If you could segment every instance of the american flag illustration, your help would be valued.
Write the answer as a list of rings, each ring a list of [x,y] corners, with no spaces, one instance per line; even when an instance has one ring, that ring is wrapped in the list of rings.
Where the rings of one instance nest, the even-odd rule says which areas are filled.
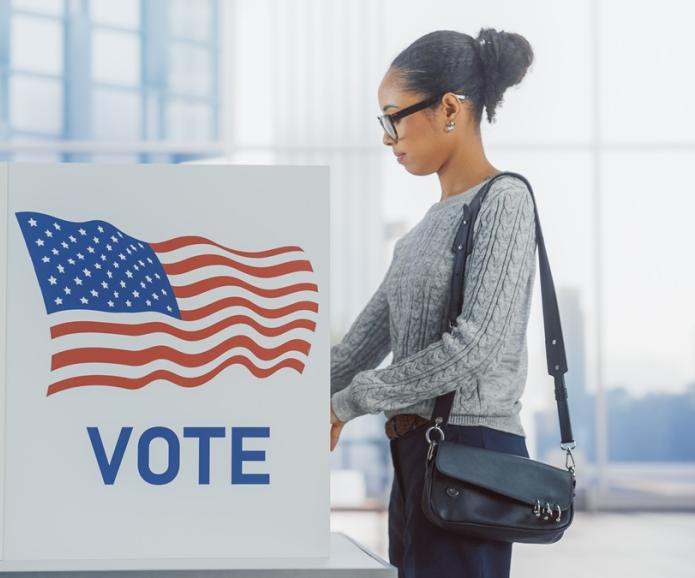
[[[228,367],[240,363],[256,378],[264,378],[285,367],[303,373],[318,310],[313,270],[301,247],[292,245],[252,251],[231,248],[201,236],[183,236],[151,243],[134,238],[104,220],[74,222],[37,212],[16,212],[16,216],[27,247],[43,297],[52,339],[51,377],[46,395],[81,386],[108,386],[137,390],[159,379],[184,387],[197,387],[213,379]]]

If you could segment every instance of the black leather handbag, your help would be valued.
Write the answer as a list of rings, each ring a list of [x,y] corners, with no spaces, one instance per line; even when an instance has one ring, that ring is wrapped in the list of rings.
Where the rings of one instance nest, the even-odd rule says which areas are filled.
[[[567,370],[565,351],[555,290],[532,189],[528,181],[520,174],[507,171],[493,176],[463,209],[463,215],[452,249],[455,254],[448,314],[449,331],[454,326],[462,306],[465,262],[472,249],[473,223],[492,182],[503,175],[511,175],[523,180],[533,198],[539,260],[548,373],[553,377],[561,434],[561,448],[566,452],[564,469],[522,456],[463,444],[445,439],[444,435],[456,389],[437,397],[433,414],[434,424],[426,430],[425,435],[428,445],[422,507],[427,518],[441,528],[461,535],[508,542],[553,543],[560,539],[573,520],[576,479],[574,461],[571,450],[575,448],[571,427],[564,376]]]

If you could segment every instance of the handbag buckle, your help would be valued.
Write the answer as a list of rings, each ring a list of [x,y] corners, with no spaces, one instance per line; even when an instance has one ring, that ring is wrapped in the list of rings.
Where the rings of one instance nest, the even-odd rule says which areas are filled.
[[[541,514],[541,510],[540,499],[537,499],[534,507],[533,512],[536,517],[540,518]]]
[[[537,518],[541,518],[541,515],[543,520],[553,520],[558,523],[561,519],[562,512],[561,508],[559,504],[555,504],[555,508],[552,508],[550,503],[546,501],[544,509],[541,505],[541,500],[537,498],[536,503],[533,509],[533,513]],[[557,511],[557,515],[553,517],[554,511]]]
[[[551,518],[553,513],[553,511],[551,507],[549,502],[546,501],[545,507],[543,511],[542,510],[543,516],[543,520],[547,520]]]
[[[575,463],[573,455],[570,449],[575,447],[575,443],[571,441],[571,448],[569,444],[561,444],[562,449],[564,449],[566,453],[565,460],[565,465],[566,469],[570,472],[573,477],[575,477]]]
[[[425,432],[425,436],[426,440],[429,445],[427,456],[427,463],[431,460],[434,452],[434,448],[439,441],[431,439],[430,434],[431,431],[434,430],[438,431],[441,436],[440,442],[445,439],[445,435],[443,430],[439,425],[444,419],[438,416],[435,420],[435,425],[429,427]]]
[[[434,430],[438,431],[441,436],[440,442],[445,440],[445,435],[443,429],[438,425],[443,421],[441,417],[437,417],[435,420],[435,425],[429,427],[425,432],[425,438],[429,444],[438,443],[430,438],[430,431]]]

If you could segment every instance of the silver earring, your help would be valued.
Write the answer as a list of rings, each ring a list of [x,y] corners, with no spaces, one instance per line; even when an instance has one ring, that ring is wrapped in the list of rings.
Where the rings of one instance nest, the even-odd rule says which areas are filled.
[[[454,130],[455,122],[453,121],[449,121],[446,126],[445,129],[447,132],[450,132]]]

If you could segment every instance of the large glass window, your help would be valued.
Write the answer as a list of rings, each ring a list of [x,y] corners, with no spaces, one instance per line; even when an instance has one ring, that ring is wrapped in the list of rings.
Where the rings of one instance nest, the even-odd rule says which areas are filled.
[[[16,0],[0,4],[0,138],[3,142],[0,154],[1,160],[21,160],[175,162],[219,155],[219,92],[218,88],[219,24],[217,0]]]

